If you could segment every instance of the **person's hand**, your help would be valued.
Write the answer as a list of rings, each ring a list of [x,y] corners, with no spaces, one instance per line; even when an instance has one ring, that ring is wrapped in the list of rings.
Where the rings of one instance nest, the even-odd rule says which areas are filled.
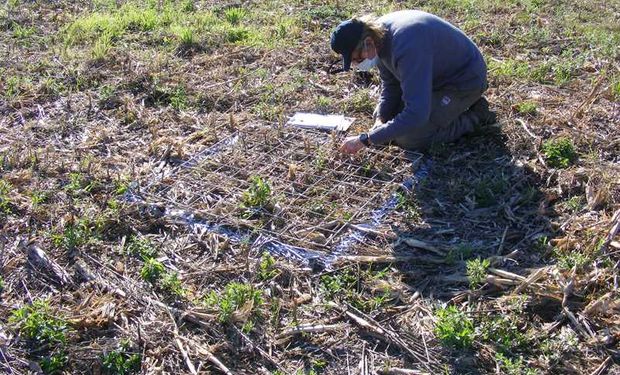
[[[347,137],[344,141],[340,148],[340,152],[347,154],[352,154],[351,155],[356,153],[360,150],[366,146],[360,141],[358,136],[353,136],[351,137]]]

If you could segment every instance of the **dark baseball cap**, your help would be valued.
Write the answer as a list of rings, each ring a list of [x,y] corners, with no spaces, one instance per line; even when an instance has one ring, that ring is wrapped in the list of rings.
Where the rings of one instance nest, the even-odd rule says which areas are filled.
[[[349,71],[351,64],[351,56],[353,51],[355,50],[361,39],[364,28],[364,24],[360,21],[355,19],[351,19],[343,22],[337,26],[331,35],[331,49],[337,53],[341,54],[343,57],[343,71]]]

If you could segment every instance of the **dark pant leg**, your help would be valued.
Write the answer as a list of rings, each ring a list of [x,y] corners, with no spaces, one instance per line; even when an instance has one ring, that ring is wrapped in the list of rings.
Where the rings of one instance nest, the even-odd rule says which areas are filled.
[[[473,131],[474,127],[479,121],[476,115],[472,112],[468,111],[469,107],[477,101],[485,90],[464,91],[442,90],[433,92],[432,97],[430,118],[427,123],[396,139],[395,143],[401,147],[409,149],[423,150],[436,143],[451,142],[465,134]]]

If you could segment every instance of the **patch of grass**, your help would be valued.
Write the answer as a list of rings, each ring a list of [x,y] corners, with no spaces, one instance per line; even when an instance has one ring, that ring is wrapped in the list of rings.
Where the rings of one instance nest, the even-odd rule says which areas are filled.
[[[60,374],[64,368],[68,363],[68,358],[65,352],[59,351],[48,356],[44,357],[40,360],[39,365],[45,374]]]
[[[411,192],[407,192],[397,191],[396,194],[397,203],[395,208],[405,213],[407,219],[411,220],[420,218],[420,212],[418,204],[415,199],[415,198]]]
[[[92,190],[94,186],[94,182],[88,182],[81,173],[75,172],[69,174],[69,183],[64,187],[68,192],[74,196],[84,192],[88,193]]]
[[[102,354],[102,366],[105,374],[121,375],[138,373],[140,371],[142,358],[141,354],[131,352],[131,343],[127,340],[121,340],[119,347],[115,350]]]
[[[495,358],[499,365],[502,374],[511,375],[536,375],[541,374],[535,369],[530,367],[528,364],[524,362],[522,357],[516,358],[517,359],[508,357],[501,353],[496,353]]]
[[[490,261],[487,259],[475,258],[477,259],[467,260],[466,265],[467,270],[466,273],[469,280],[470,286],[472,289],[476,288],[485,282],[487,274],[487,271],[490,266]]]
[[[235,312],[243,308],[247,308],[253,310],[259,307],[263,304],[263,300],[262,293],[249,284],[235,282],[231,282],[226,286],[221,296],[218,296],[216,292],[212,291],[205,296],[205,303],[209,306],[217,307],[219,311],[218,318],[220,322],[225,323],[230,322]]]
[[[33,206],[33,207],[37,207],[42,204],[48,201],[49,197],[49,193],[44,191],[34,191],[30,193],[30,199]],[[0,210],[2,205],[1,204],[1,196],[0,199]]]
[[[251,35],[250,30],[244,27],[232,27],[227,29],[226,30],[225,37],[225,41],[229,43],[238,43],[243,42],[249,39]]]
[[[460,244],[456,247],[450,249],[446,256],[446,262],[451,265],[455,264],[458,261],[464,261],[470,258],[475,250],[471,244],[464,243],[466,244]]]
[[[169,97],[171,107],[177,110],[183,110],[188,108],[188,99],[185,87],[181,86],[177,86],[172,92]]]
[[[258,278],[261,280],[269,280],[279,275],[279,270],[275,266],[276,262],[273,256],[267,252],[264,252],[261,257],[261,260],[259,266]]]
[[[375,107],[375,103],[370,94],[370,90],[366,89],[357,90],[350,98],[348,98],[344,105],[344,112],[354,112],[363,113],[368,115],[372,115]]]
[[[557,261],[557,265],[560,269],[565,270],[571,270],[575,268],[578,270],[584,269],[583,268],[592,262],[592,257],[584,252],[576,250],[562,250],[555,248],[553,254]]]
[[[575,150],[575,148],[571,140],[567,138],[559,138],[555,139],[552,139],[545,142],[542,147],[543,152],[548,165],[554,168],[566,168],[575,162],[578,156]]]
[[[30,305],[14,310],[9,318],[9,323],[15,324],[20,335],[27,340],[32,340],[39,347],[47,345],[53,346],[64,345],[67,341],[66,335],[68,328],[66,321],[51,311],[48,301],[44,300],[36,300]]]
[[[229,8],[224,11],[224,17],[227,22],[233,25],[237,25],[247,16],[247,12],[245,9],[241,8]]]
[[[160,285],[163,290],[171,295],[179,297],[184,297],[187,295],[187,291],[184,287],[179,277],[177,272],[173,272],[171,273],[166,273],[161,279]]]
[[[13,37],[20,40],[25,40],[27,39],[35,33],[36,29],[33,27],[25,27],[16,23],[12,24]]]
[[[160,280],[165,273],[165,269],[164,265],[160,262],[153,258],[146,259],[142,268],[140,272],[142,279],[146,281],[151,283],[155,283]]]
[[[0,293],[4,291],[4,289],[5,285],[4,280],[2,276],[0,276]]]
[[[437,310],[436,313],[437,320],[434,331],[437,336],[445,345],[459,349],[467,349],[472,347],[475,334],[473,321],[464,313],[454,306],[448,306],[448,307]]]
[[[485,176],[475,182],[472,188],[477,208],[483,208],[492,206],[498,203],[498,197],[505,192],[509,185],[507,179],[502,176]]]
[[[614,82],[612,82],[611,87],[611,91],[612,95],[616,100],[620,100],[620,77],[616,77]]]
[[[109,56],[112,49],[112,36],[109,34],[104,34],[97,39],[91,50],[91,58],[96,61],[101,61],[106,60]]]
[[[537,108],[536,103],[535,103],[531,101],[525,101],[519,103],[515,106],[518,113],[524,115],[532,115],[536,114],[537,110]]]
[[[580,211],[585,205],[585,200],[583,196],[574,196],[565,202],[567,209],[574,213]]]
[[[11,202],[9,196],[9,194],[12,189],[12,185],[7,181],[0,179],[0,213],[9,214],[12,212],[11,206]]]
[[[528,343],[527,338],[518,325],[518,322],[513,315],[507,314],[509,315],[498,315],[483,319],[480,325],[480,338],[490,344],[495,346],[500,353],[510,353],[517,349],[522,348]]]
[[[62,233],[52,234],[51,238],[55,246],[61,247],[68,251],[71,251],[89,242],[93,233],[89,221],[86,219],[81,219],[71,223],[66,224]]]
[[[352,272],[345,270],[344,272],[336,273],[332,275],[323,275],[320,280],[320,288],[325,294],[327,299],[333,299],[337,296],[348,296],[355,292],[358,284],[358,279]]]
[[[157,255],[157,250],[153,243],[146,237],[131,236],[125,246],[125,252],[129,254],[136,255],[145,260],[153,258]]]

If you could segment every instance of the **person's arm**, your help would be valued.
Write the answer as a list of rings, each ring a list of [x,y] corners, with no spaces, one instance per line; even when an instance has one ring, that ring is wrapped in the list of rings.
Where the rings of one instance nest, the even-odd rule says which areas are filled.
[[[428,38],[421,36],[407,42],[408,48],[403,50],[396,56],[396,68],[401,79],[400,86],[404,103],[404,109],[391,120],[383,125],[372,130],[369,134],[369,138],[372,144],[385,144],[406,133],[409,129],[424,125],[429,120],[432,94],[432,67],[433,63],[431,49],[428,43]]]
[[[383,66],[379,66],[379,70],[381,82],[381,91],[377,108],[374,115],[376,121],[378,119],[383,123],[392,120],[396,114],[396,111],[400,104],[402,93],[399,81],[397,79],[388,69]]]

